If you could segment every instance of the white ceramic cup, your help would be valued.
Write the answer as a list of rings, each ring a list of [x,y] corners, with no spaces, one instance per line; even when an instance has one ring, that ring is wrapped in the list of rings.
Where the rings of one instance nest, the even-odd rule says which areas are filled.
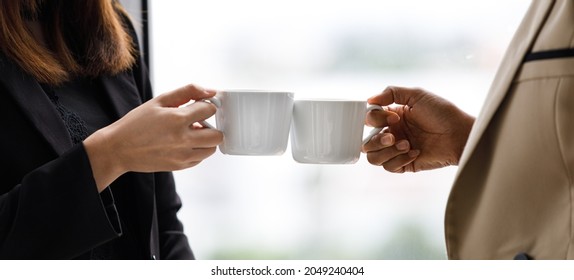
[[[224,136],[223,143],[218,147],[223,154],[236,155],[281,155],[286,151],[292,117],[294,93],[288,92],[241,90],[219,91],[216,96],[207,100],[212,103],[218,108],[215,116],[217,129],[223,132]],[[206,122],[202,122],[202,125],[215,128]]]
[[[356,162],[360,156],[361,145],[380,132],[382,128],[374,128],[366,138],[362,140],[366,113],[372,110],[384,110],[380,105],[367,105],[367,101],[333,100],[311,99],[307,100],[295,100],[293,114],[293,121],[291,131],[291,142],[292,154],[295,161],[302,163],[329,164],[351,164]]]

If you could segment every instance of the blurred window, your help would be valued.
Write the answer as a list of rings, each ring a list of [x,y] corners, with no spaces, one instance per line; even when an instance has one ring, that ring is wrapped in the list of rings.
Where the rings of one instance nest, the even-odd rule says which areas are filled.
[[[530,1],[501,1],[493,0],[471,1],[440,0],[374,1],[370,0],[332,1],[195,0],[189,1],[150,1],[154,88],[156,95],[190,83],[216,89],[269,89],[294,91],[296,98],[321,97],[363,100],[378,93],[388,85],[422,87],[445,97],[473,115],[478,113],[505,50]],[[203,259],[446,259],[443,228],[444,208],[457,167],[411,174],[390,174],[382,168],[369,165],[364,156],[355,165],[304,165],[293,162],[289,149],[282,157],[247,157],[223,155],[219,152],[196,167],[176,173],[178,189],[184,205],[180,215],[197,257]]]

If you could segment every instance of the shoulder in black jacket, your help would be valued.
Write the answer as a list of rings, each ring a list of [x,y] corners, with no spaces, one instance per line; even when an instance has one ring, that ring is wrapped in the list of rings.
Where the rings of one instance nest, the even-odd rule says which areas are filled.
[[[0,52],[0,259],[63,259],[84,258],[94,248],[120,236],[122,231],[119,221],[126,213],[118,213],[110,188],[98,195],[87,155],[82,144],[73,145],[63,122],[39,84],[16,64]],[[137,215],[138,234],[143,243],[139,249],[141,259],[192,259],[193,255],[183,231],[183,227],[176,215],[182,204],[176,192],[172,173],[128,173],[119,178],[123,185],[129,185],[132,198],[128,205]],[[99,77],[101,84],[111,103],[118,119],[153,96],[145,64],[139,58],[137,63],[131,70],[115,76]]]

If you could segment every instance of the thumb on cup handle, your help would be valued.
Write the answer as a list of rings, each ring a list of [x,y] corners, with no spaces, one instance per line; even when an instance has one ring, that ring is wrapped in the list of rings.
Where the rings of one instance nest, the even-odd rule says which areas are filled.
[[[371,140],[372,137],[380,133],[383,129],[382,127],[380,128],[373,128],[365,138],[363,139],[362,144],[363,145],[364,145]],[[382,106],[374,104],[369,104],[369,105],[367,108],[367,113],[374,110],[385,110]]]

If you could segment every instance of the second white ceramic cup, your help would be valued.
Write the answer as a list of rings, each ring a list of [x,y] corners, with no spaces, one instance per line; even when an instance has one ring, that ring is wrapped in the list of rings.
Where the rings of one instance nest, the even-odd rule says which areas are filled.
[[[371,110],[382,110],[382,106],[374,105],[367,106],[367,101],[306,99],[294,101],[292,128],[290,133],[292,154],[295,161],[302,163],[327,164],[351,164],[356,162],[359,158],[362,143],[367,141],[374,135],[380,132],[382,128],[374,128],[363,141],[364,122],[367,112]]]
[[[290,92],[239,90],[219,91],[215,97],[208,100],[218,108],[216,115],[216,126],[224,135],[223,143],[218,147],[223,154],[236,155],[281,155],[286,151],[292,117],[294,93]],[[214,127],[204,122],[203,125]]]

